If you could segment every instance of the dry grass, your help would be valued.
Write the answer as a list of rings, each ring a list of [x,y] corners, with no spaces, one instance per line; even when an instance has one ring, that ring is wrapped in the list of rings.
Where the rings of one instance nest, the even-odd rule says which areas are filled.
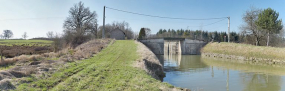
[[[72,53],[73,57],[78,60],[83,59],[89,58],[94,56],[93,55],[99,52],[104,48],[108,46],[107,45],[113,40],[109,39],[105,40],[99,39],[97,40],[92,40],[85,43],[76,47],[74,50],[70,50],[69,53],[73,52]]]
[[[218,43],[214,42],[216,43],[210,43],[208,44],[202,49],[202,53],[216,53],[221,54],[232,55],[248,57],[263,58],[267,59],[271,59],[284,60],[285,58],[284,53],[285,55],[285,48],[266,47],[264,46],[255,46],[246,44],[230,43],[221,42],[223,43]]]
[[[2,61],[0,61],[0,69],[5,67],[5,72],[3,69],[0,73],[0,82],[4,79],[9,79],[18,78],[12,81],[13,85],[18,86],[13,83],[14,81],[16,84],[25,83],[18,80],[19,79],[27,77],[27,76],[37,78],[45,77],[47,73],[51,74],[56,71],[60,67],[58,66],[62,66],[67,62],[71,62],[92,57],[93,55],[99,52],[104,48],[107,47],[112,40],[110,39],[105,39],[103,40],[99,39],[97,40],[93,40],[83,44],[74,49],[70,48],[66,48],[56,53],[52,52],[39,55],[25,55],[17,56],[13,58],[7,58]],[[6,89],[6,85],[0,83],[0,89]],[[9,89],[13,89],[15,88],[11,88]]]
[[[119,91],[123,90],[130,91],[135,91],[139,90],[144,91],[159,91],[164,90],[159,87],[169,88],[172,89],[173,87],[166,83],[161,83],[160,81],[156,80],[149,75],[143,70],[133,67],[133,63],[138,59],[137,51],[136,53],[137,45],[132,41],[121,40],[115,42],[115,43],[102,51],[95,56],[91,58],[75,62],[68,63],[66,67],[64,67],[55,73],[50,76],[49,77],[35,80],[32,82],[19,85],[16,90],[19,91],[39,91],[43,90],[56,91],[69,91],[67,90],[82,91],[84,90],[89,91]],[[75,49],[74,53],[79,50]]]
[[[0,81],[0,85],[1,91],[5,91],[11,89],[15,89],[15,87],[11,84],[10,79],[4,79]]]
[[[138,67],[144,70],[150,75],[156,79],[161,80],[163,79],[161,78],[165,77],[165,74],[163,72],[163,67],[159,60],[157,59],[156,55],[143,44],[139,42],[135,42],[138,46],[137,45],[138,50],[137,48],[137,53],[138,53],[140,57],[137,62],[135,62],[134,66],[137,67]]]

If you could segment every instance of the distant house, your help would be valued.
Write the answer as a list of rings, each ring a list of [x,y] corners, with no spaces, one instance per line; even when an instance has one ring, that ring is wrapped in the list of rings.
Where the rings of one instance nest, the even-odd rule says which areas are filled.
[[[113,38],[117,40],[124,40],[125,38],[125,34],[121,29],[117,28],[113,30],[110,32],[110,38]]]

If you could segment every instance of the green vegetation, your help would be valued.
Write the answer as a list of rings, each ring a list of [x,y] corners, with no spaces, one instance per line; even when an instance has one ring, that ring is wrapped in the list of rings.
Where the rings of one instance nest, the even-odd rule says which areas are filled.
[[[226,32],[216,32],[218,31],[210,32],[202,30],[198,30],[178,29],[177,30],[171,29],[161,29],[155,34],[157,35],[153,37],[164,38],[170,37],[183,38],[191,39],[195,40],[193,39],[203,40],[207,42],[214,41],[218,42],[219,41],[221,42],[226,41],[228,40],[228,36]],[[240,38],[241,37],[243,36],[235,32],[232,32],[230,34],[232,43],[233,42],[237,42],[241,41]]]
[[[218,43],[214,42],[216,43],[208,43],[202,50],[203,53],[214,53],[223,54],[232,55],[248,57],[262,58],[269,59],[273,59],[284,60],[285,58],[284,53],[285,55],[285,48],[266,47],[264,46],[255,46],[246,44],[230,43],[221,42],[223,43]]]
[[[25,44],[25,46],[30,46],[34,45],[41,46],[51,45],[52,43],[52,41],[46,40],[8,40],[0,39],[0,45],[12,46],[13,45],[21,45]]]
[[[16,66],[13,64],[8,64],[4,66],[0,66],[0,71],[2,70],[6,70],[14,67]]]
[[[126,40],[117,41],[105,49],[103,49],[100,53],[89,59],[82,60],[77,62],[69,63],[58,71],[50,76],[46,78],[40,79],[35,79],[30,83],[25,83],[18,86],[17,91],[38,90],[50,90],[54,91],[73,90],[77,91],[86,90],[94,91],[95,90],[99,90],[103,91],[110,90],[137,90],[150,91],[161,90],[158,88],[170,87],[174,87],[166,83],[161,83],[160,81],[156,80],[149,75],[143,70],[134,67],[133,64],[139,57],[136,52],[137,46],[134,41]]]
[[[283,28],[282,21],[281,19],[278,20],[279,13],[274,10],[270,8],[267,8],[258,15],[258,20],[256,22],[258,26],[259,27],[263,29],[267,32],[267,47],[269,44],[269,38],[270,34],[272,34],[279,33],[282,28]]]
[[[141,39],[145,38],[146,34],[145,32],[145,28],[141,28],[139,33],[139,37],[137,38]]]

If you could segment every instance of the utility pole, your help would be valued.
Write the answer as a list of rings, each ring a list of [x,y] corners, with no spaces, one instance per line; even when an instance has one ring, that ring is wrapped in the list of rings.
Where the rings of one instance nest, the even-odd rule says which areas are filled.
[[[105,37],[105,7],[104,5],[103,14],[103,25],[102,38],[103,40]]]
[[[230,42],[230,17],[226,17],[228,18],[228,42]]]

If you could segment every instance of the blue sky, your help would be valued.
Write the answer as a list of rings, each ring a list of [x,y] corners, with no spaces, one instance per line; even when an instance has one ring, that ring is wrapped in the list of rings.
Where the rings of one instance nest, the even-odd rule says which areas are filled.
[[[86,7],[89,7],[91,11],[96,11],[97,15],[98,15],[99,25],[103,25],[103,6],[134,12],[145,14],[160,16],[182,18],[199,19],[204,18],[208,18],[231,17],[231,31],[239,32],[240,31],[239,27],[243,24],[242,17],[245,11],[249,9],[251,5],[252,6],[263,9],[270,7],[279,12],[279,18],[284,20],[285,16],[285,0],[82,0]],[[14,31],[14,38],[21,38],[21,35],[26,31],[29,37],[29,38],[38,37],[46,37],[46,32],[51,31],[62,33],[63,29],[62,27],[64,21],[68,15],[68,11],[74,4],[80,2],[76,0],[0,0],[0,31],[7,29]],[[106,23],[111,23],[114,21],[125,21],[129,23],[134,32],[138,32],[141,27],[147,27],[151,29],[152,33],[156,33],[160,28],[167,29],[186,29],[190,29],[194,30],[198,29],[202,29],[206,31],[227,31],[227,19],[220,21],[222,20],[177,20],[156,18],[136,15],[115,11],[110,9],[106,9]],[[211,25],[207,25],[216,22],[216,23]]]

